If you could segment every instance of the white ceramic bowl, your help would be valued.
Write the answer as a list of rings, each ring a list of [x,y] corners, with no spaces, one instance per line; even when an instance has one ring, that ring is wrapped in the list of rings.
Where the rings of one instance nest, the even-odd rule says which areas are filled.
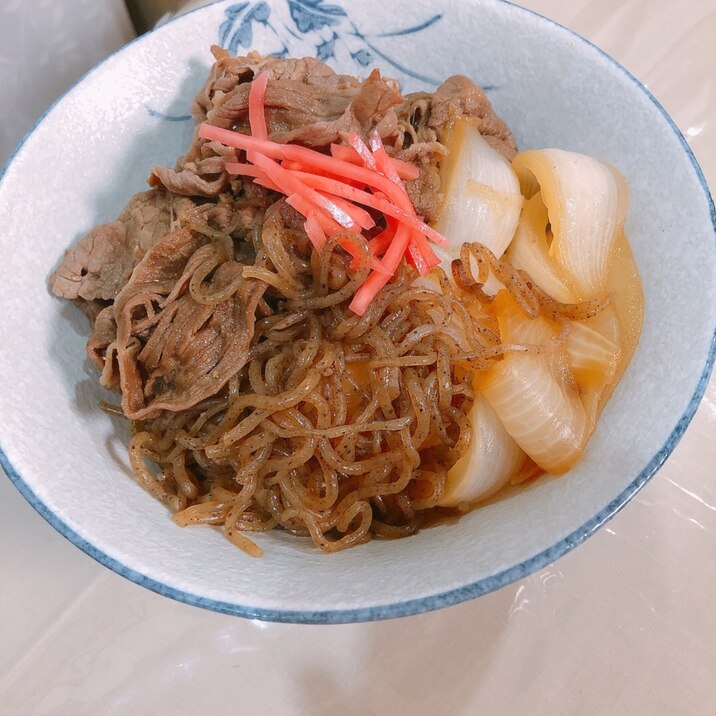
[[[2,465],[25,497],[61,533],[103,564],[136,582],[167,596],[222,612],[273,620],[322,623],[380,619],[425,611],[479,596],[537,570],[576,546],[619,510],[662,464],[684,432],[704,391],[714,359],[714,308],[716,304],[716,260],[713,205],[699,167],[678,130],[650,93],[606,54],[564,28],[511,4],[490,0],[417,2],[277,0],[236,4],[220,3],[191,13],[130,44],[95,68],[46,113],[16,152],[0,181],[0,224],[2,228],[0,397]],[[47,278],[64,250],[96,223],[112,219],[143,183],[153,163],[170,163],[187,147],[192,131],[187,109],[210,64],[209,45],[218,42],[237,52],[253,47],[268,52],[321,56],[343,71],[364,75],[374,63],[413,91],[454,73],[468,74],[486,87],[498,112],[512,127],[522,148],[556,146],[589,153],[618,165],[629,181],[630,201],[627,228],[647,293],[643,339],[628,371],[608,406],[581,462],[562,479],[537,481],[527,489],[475,511],[453,524],[435,527],[402,541],[378,541],[329,557],[302,540],[276,532],[258,537],[266,553],[262,560],[250,560],[212,529],[175,527],[164,508],[131,480],[126,461],[126,434],[96,406],[104,396],[84,355],[85,321],[73,307],[48,295]]]

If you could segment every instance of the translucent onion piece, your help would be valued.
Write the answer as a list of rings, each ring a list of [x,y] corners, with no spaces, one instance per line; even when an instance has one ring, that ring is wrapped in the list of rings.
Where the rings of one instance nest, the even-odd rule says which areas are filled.
[[[622,339],[622,333],[617,312],[617,307],[620,297],[618,294],[613,294],[611,303],[594,316],[579,322],[595,330],[608,340],[615,344],[619,344]]]
[[[599,393],[595,415],[598,416],[624,373],[636,348],[641,330],[644,308],[644,298],[639,274],[626,238],[622,235],[617,240],[610,270],[608,293],[610,297],[610,305],[602,312],[585,321],[584,324],[592,328],[619,347],[619,358],[610,382]],[[588,389],[583,396],[583,402],[589,414],[590,406],[593,402]]]
[[[515,235],[506,252],[507,259],[515,268],[525,271],[539,287],[556,300],[565,303],[575,303],[577,298],[568,286],[568,283],[560,273],[559,269],[550,258],[547,231],[548,219],[547,210],[542,201],[541,193],[539,192],[525,202]]]
[[[626,209],[626,186],[624,180],[615,169],[589,156],[557,149],[527,151],[517,155],[513,162],[514,169],[531,190],[535,179],[539,184],[543,200],[547,208],[553,236],[548,254],[561,269],[572,289],[581,300],[588,300],[603,295],[607,289],[610,258],[617,237],[621,235]]]
[[[507,431],[515,441],[541,468],[551,473],[561,473],[570,468],[579,458],[589,434],[590,426],[583,406],[575,389],[562,380],[548,358],[529,354],[510,353],[478,380],[480,388]]]
[[[477,384],[511,437],[541,468],[552,473],[564,472],[578,460],[592,428],[592,421],[588,418],[576,387],[569,379],[564,350],[553,341],[558,332],[558,326],[543,318],[530,319],[521,310],[512,296],[506,291],[500,291],[494,300],[502,341],[513,343],[527,343],[544,347],[543,353],[507,353],[505,357],[477,379]]]
[[[537,346],[546,346],[560,334],[560,327],[555,322],[541,316],[534,319],[528,317],[511,294],[506,290],[501,290],[495,297],[494,304],[499,326],[500,334],[503,343],[518,344]]]
[[[462,118],[455,121],[449,130],[446,142],[449,154],[443,165],[441,178],[445,197],[436,227],[448,240],[448,247],[432,246],[444,264],[443,268],[449,273],[450,261],[458,257],[461,245],[466,242],[480,242],[487,246],[497,257],[501,257],[513,237],[518,221],[523,200],[518,179],[509,162],[483,139],[474,121],[469,118]]]
[[[485,398],[478,393],[470,414],[472,429],[472,438],[469,449],[455,464],[449,471],[446,488],[440,504],[446,506],[456,506],[462,503],[473,503],[488,497],[507,484],[509,480],[523,465],[526,455],[509,435]]]
[[[581,385],[602,385],[610,382],[614,375],[620,358],[620,351],[617,345],[599,332],[581,322],[573,321],[570,326],[570,330],[566,344],[568,362],[574,376]]]
[[[619,341],[622,354],[622,358],[614,380],[619,381],[636,348],[642,328],[644,309],[644,294],[638,270],[636,265],[627,239],[622,234],[617,241],[610,273],[608,290],[612,298],[611,303],[613,307],[618,328]],[[595,327],[606,335],[601,326]]]

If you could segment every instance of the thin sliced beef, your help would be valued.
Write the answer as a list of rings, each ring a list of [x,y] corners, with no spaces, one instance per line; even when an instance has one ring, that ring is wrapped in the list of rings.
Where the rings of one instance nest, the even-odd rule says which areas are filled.
[[[314,123],[335,121],[342,116],[360,90],[360,86],[356,87],[337,88],[326,85],[311,85],[295,80],[271,79],[267,87],[265,98],[265,111],[270,140],[281,141],[279,137],[285,133],[306,128]],[[250,82],[239,85],[208,113],[207,122],[224,128],[232,127],[245,133],[249,133],[248,112],[248,101]]]
[[[194,205],[182,213],[181,224],[209,236],[243,236],[249,233],[274,199],[269,199],[267,190],[263,190],[264,193],[250,199],[243,197],[235,200],[229,193],[222,194],[216,202],[210,202]]]
[[[115,299],[116,341],[114,342],[124,414],[133,420],[156,416],[162,410],[176,411],[183,410],[218,392],[247,361],[249,347],[253,334],[256,308],[265,290],[265,283],[241,278],[242,264],[231,260],[220,264],[204,288],[209,295],[234,288],[227,299],[214,304],[197,303],[188,292],[189,280],[196,269],[216,252],[203,236],[185,229],[178,229],[171,232],[148,252],[137,266],[130,280]],[[111,369],[102,373],[111,381],[115,376]],[[114,360],[114,352],[108,351],[107,359]]]
[[[219,174],[202,175],[201,169],[193,162],[188,162],[175,170],[168,167],[157,166],[153,168],[148,181],[151,186],[163,187],[176,194],[188,196],[218,196],[226,189],[229,183],[229,178],[223,171]]]
[[[294,130],[298,127],[310,127],[317,121],[335,121],[341,117],[352,100],[359,92],[361,84],[356,78],[337,74],[324,63],[314,58],[292,59],[281,59],[252,52],[244,57],[232,57],[224,50],[215,46],[211,49],[216,59],[207,81],[194,100],[192,112],[197,124],[205,120],[219,127],[231,127],[248,132],[248,93],[251,80],[265,68],[270,70],[272,79],[267,90],[267,116],[269,127],[276,135]],[[235,151],[215,142],[208,142],[196,137],[185,156],[179,158],[175,168],[158,166],[153,169],[149,179],[151,186],[163,186],[174,193],[190,196],[217,196],[229,187],[229,178],[223,171],[224,159],[235,159]]]
[[[463,115],[474,117],[479,120],[479,131],[493,147],[499,151],[510,161],[517,152],[516,142],[508,126],[498,117],[484,91],[474,82],[468,78],[460,75],[450,76],[436,91],[431,98],[428,120],[428,126],[436,130],[438,137],[451,120]]]
[[[274,56],[263,56],[256,52],[251,52],[246,56],[232,56],[224,49],[212,45],[211,51],[216,60],[211,69],[208,80],[195,98],[192,107],[192,112],[197,123],[204,121],[215,106],[220,106],[228,95],[240,84],[249,82],[264,69],[270,69],[272,79],[314,85],[323,85],[342,90],[348,87],[357,87],[361,84],[355,77],[338,74],[323,62],[314,58],[293,58],[281,59]]]
[[[89,301],[113,299],[126,283],[135,265],[141,258],[169,229],[174,199],[165,191],[148,191],[134,195],[117,220],[97,226],[72,249],[67,251],[60,265],[50,278],[51,289],[54,294],[61,297]]]
[[[117,329],[114,314],[114,305],[109,305],[100,312],[94,321],[92,334],[87,343],[86,350],[88,356],[97,369],[103,373],[101,383],[111,389],[119,389],[118,377],[114,368],[114,363],[112,355],[108,355],[108,349],[116,340]]]
[[[271,112],[266,112],[271,132],[268,138],[281,143],[298,143],[314,147],[324,147],[334,142],[339,142],[342,136],[354,130],[360,135],[367,136],[374,128],[390,144],[394,142],[398,134],[398,119],[394,108],[404,100],[393,83],[382,78],[378,70],[374,70],[365,81],[341,114],[334,118],[324,117],[320,119],[315,114],[312,121],[301,124],[290,122],[284,131],[276,131],[271,124]]]
[[[135,194],[117,219],[125,224],[128,244],[132,247],[137,261],[161,239],[168,231],[172,220],[172,216],[176,216],[190,206],[190,201],[177,197],[173,197],[166,192],[151,190]]]
[[[83,312],[89,321],[90,325],[93,325],[101,312],[111,303],[105,300],[97,299],[91,301],[87,301],[78,297],[77,299],[73,299],[73,303]]]
[[[131,248],[127,244],[125,226],[121,221],[114,221],[96,227],[72,249],[67,251],[61,264],[51,278],[51,290],[56,296],[72,299],[80,298],[89,301],[100,299],[106,300],[114,298],[130,276],[135,263]]]
[[[204,238],[186,228],[176,228],[169,232],[147,253],[137,265],[130,282],[126,284],[121,293],[115,298],[115,305],[117,309],[125,301],[127,294],[139,285],[151,287],[155,294],[168,294],[176,282],[182,275],[186,264],[197,249],[207,242]]]
[[[121,390],[123,413],[132,420],[159,417],[162,412],[188,409],[220,391],[248,360],[257,309],[265,315],[271,312],[270,299],[264,300],[265,283],[242,277],[243,265],[253,263],[261,241],[253,240],[277,196],[246,177],[228,177],[223,170],[225,161],[236,158],[236,150],[196,137],[175,168],[157,167],[149,178],[154,190],[135,195],[116,221],[98,226],[68,252],[51,280],[53,293],[79,302],[95,325],[86,349],[92,361],[102,372],[103,385]],[[251,53],[245,57],[231,57],[223,50],[213,48],[216,59],[208,80],[196,98],[192,110],[197,123],[203,121],[248,132],[248,85],[263,68],[272,72],[266,95],[266,113],[270,139],[285,143],[292,142],[323,149],[354,131],[366,137],[376,128],[390,154],[420,167],[420,177],[406,185],[417,212],[431,222],[437,218],[442,200],[439,165],[447,150],[442,141],[450,122],[463,115],[475,117],[485,138],[509,159],[517,151],[514,139],[480,88],[465,77],[451,77],[432,94],[423,92],[403,97],[396,82],[382,77],[376,69],[364,81],[338,74],[317,59],[280,59]],[[293,242],[308,241],[303,231],[303,217],[282,202],[277,206],[283,222],[294,234]]]
[[[219,53],[207,83],[197,96],[194,103],[194,118],[224,128],[232,128],[245,133],[249,133],[248,100],[251,79],[266,67],[271,73],[265,100],[267,125],[270,139],[282,143],[297,143],[313,147],[325,147],[352,130],[365,135],[376,128],[388,145],[402,146],[402,134],[395,108],[404,102],[397,83],[383,78],[375,69],[363,83],[352,77],[337,74],[321,61],[311,58],[283,60],[251,53],[246,57],[229,58]],[[180,158],[175,168],[155,167],[150,176],[150,184],[164,187],[173,192],[190,196],[215,196],[226,190],[230,179],[223,171],[224,160],[235,158],[235,150],[196,137],[186,155]]]
[[[430,223],[434,223],[438,219],[443,197],[441,190],[441,183],[440,174],[435,163],[427,161],[420,164],[420,173],[417,179],[405,183],[407,192],[417,213]]]

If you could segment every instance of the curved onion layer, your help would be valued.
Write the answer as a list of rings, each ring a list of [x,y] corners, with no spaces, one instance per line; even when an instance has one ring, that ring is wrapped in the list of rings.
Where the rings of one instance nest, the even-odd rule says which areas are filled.
[[[514,267],[527,273],[540,288],[553,298],[562,303],[574,303],[577,299],[564,277],[549,255],[549,239],[547,229],[549,218],[540,191],[526,201],[513,240],[507,249],[506,258]]]
[[[535,318],[529,318],[520,306],[513,295],[507,291],[500,291],[494,299],[494,306],[499,326],[500,338],[504,343],[538,347],[547,346],[558,338],[560,331],[560,325],[538,314]]]
[[[446,506],[456,506],[485,499],[506,485],[512,476],[518,472],[524,463],[526,456],[523,451],[509,435],[494,410],[482,395],[477,394],[470,415],[472,437],[469,450],[462,456],[448,472],[446,490],[439,504]]]
[[[442,261],[444,269],[449,272],[449,262],[456,258],[463,243],[480,242],[489,248],[496,257],[500,258],[511,241],[518,223],[523,200],[518,179],[509,162],[485,141],[473,120],[469,118],[461,118],[452,124],[446,142],[450,153],[442,168],[442,182],[445,189],[445,197],[436,229],[449,239],[449,245],[444,247],[436,246],[432,248]]]
[[[618,345],[598,331],[582,322],[571,322],[568,338],[566,342],[566,348],[569,365],[575,378],[582,384],[591,385],[603,385],[607,383],[613,378],[620,355],[620,351]]]
[[[530,319],[519,307],[508,291],[501,291],[494,301],[503,341],[510,342],[520,336],[529,337],[534,348],[530,351],[509,353],[478,379],[478,386],[513,439],[541,468],[551,473],[563,472],[573,465],[580,456],[590,433],[590,423],[575,385],[565,379],[565,353],[550,322],[542,318]]]
[[[644,308],[644,298],[640,279],[627,239],[622,235],[617,239],[609,273],[608,294],[610,298],[610,305],[600,312],[588,319],[580,322],[597,332],[601,338],[594,339],[609,349],[608,343],[612,343],[617,351],[608,380],[599,382],[593,373],[591,377],[575,372],[583,393],[583,401],[588,413],[597,418],[628,366],[637,344],[641,330]]]
[[[552,473],[564,472],[579,459],[599,414],[631,356],[639,334],[643,304],[636,267],[622,232],[626,206],[626,191],[622,177],[610,167],[588,156],[554,149],[518,154],[513,165],[526,198],[512,240],[508,236],[511,225],[496,225],[488,210],[505,211],[487,200],[500,184],[507,195],[514,191],[500,156],[496,160],[471,123],[455,125],[451,149],[461,153],[446,167],[448,198],[440,226],[452,245],[440,255],[444,263],[460,257],[456,280],[495,296],[493,306],[506,355],[475,380],[476,398],[471,412],[472,440],[469,450],[450,471],[442,504],[452,505],[484,499],[509,481],[510,463],[516,473],[526,453],[540,468]],[[484,262],[474,271],[475,252],[460,250],[463,242],[482,241],[498,258],[508,246],[505,257],[514,269],[511,292],[501,290],[510,271],[497,276],[491,267],[486,274]],[[566,310],[550,310],[541,298],[542,308],[528,300],[519,301],[516,281],[525,280]],[[470,178],[477,176],[492,189],[470,194]],[[601,306],[596,315],[578,309],[596,301]],[[494,226],[482,238],[491,220]]]
[[[553,237],[549,249],[549,255],[560,269],[572,290],[580,300],[587,300],[604,295],[608,284],[610,256],[623,227],[626,209],[626,188],[624,180],[614,168],[586,155],[557,149],[527,151],[517,155],[513,162],[513,167],[529,191],[534,191],[534,179],[539,184],[541,195],[548,212]]]
[[[479,383],[481,390],[494,409],[507,431],[520,446],[541,468],[551,473],[566,472],[579,458],[589,435],[587,415],[576,391],[561,381],[558,373],[547,359],[526,354],[510,354],[491,369]]]

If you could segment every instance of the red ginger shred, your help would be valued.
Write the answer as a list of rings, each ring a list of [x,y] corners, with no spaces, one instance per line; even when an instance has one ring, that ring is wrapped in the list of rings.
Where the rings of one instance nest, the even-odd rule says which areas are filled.
[[[369,240],[371,272],[355,294],[349,308],[361,316],[378,292],[386,285],[404,257],[424,276],[440,262],[430,247],[428,239],[445,245],[446,240],[417,216],[402,179],[417,179],[420,171],[412,165],[392,158],[386,152],[379,134],[374,130],[367,145],[354,131],[348,135],[349,146],[332,144],[330,148],[331,156],[297,145],[284,145],[269,141],[265,112],[265,99],[270,73],[265,70],[252,81],[249,93],[249,118],[251,136],[203,123],[199,128],[199,137],[242,150],[246,153],[247,163],[225,162],[226,173],[253,177],[255,182],[287,196],[286,202],[305,217],[304,229],[316,250],[321,251],[328,237],[347,229],[354,231],[369,230],[375,226],[375,220],[362,206],[384,213],[388,227]],[[339,239],[338,243],[353,257],[351,268],[362,258],[353,241]]]

